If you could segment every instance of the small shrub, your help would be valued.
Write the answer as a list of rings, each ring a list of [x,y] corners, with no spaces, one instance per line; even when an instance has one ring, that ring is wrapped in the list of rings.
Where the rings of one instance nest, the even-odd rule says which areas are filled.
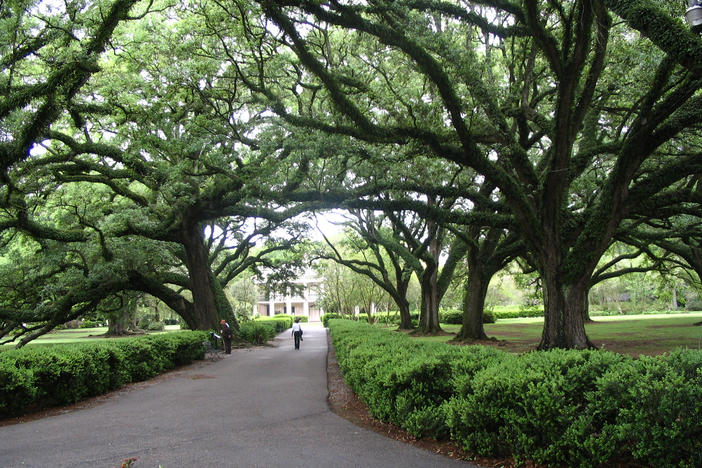
[[[329,320],[335,319],[339,319],[343,318],[340,314],[334,313],[326,313],[322,315],[321,319],[324,326],[324,327],[328,327],[329,325]]]
[[[459,325],[463,323],[463,311],[455,309],[442,309],[439,313],[439,319],[441,323],[450,324],[459,324]]]
[[[164,322],[157,321],[153,321],[148,324],[147,330],[150,331],[163,331],[165,326]]]
[[[251,321],[242,324],[239,331],[240,338],[245,341],[257,345],[265,343],[276,336],[276,324],[272,321]]]
[[[94,328],[103,326],[103,325],[100,321],[94,320],[85,319],[80,322],[80,328]]]
[[[273,324],[273,325],[277,334],[291,327],[293,323],[293,317],[286,315],[277,315],[272,317],[258,317],[252,322],[259,323],[264,323]],[[253,323],[251,322],[245,322],[248,323]]]
[[[540,317],[544,316],[543,306],[495,306],[490,308],[494,317],[497,319],[522,318]]]
[[[450,324],[454,324],[463,325],[463,311],[455,309],[442,309],[439,313],[439,318],[441,323]],[[491,310],[483,310],[483,323],[496,323],[496,317],[495,313]]]
[[[496,318],[495,313],[491,310],[484,310],[483,315],[483,323],[496,323]]]
[[[400,312],[396,311],[389,312],[384,312],[375,314],[374,316],[376,320],[375,321],[379,323],[391,323],[396,325],[400,325]],[[419,321],[419,311],[414,311],[410,312],[410,319],[416,326]],[[348,317],[340,317],[343,318],[350,318]]]

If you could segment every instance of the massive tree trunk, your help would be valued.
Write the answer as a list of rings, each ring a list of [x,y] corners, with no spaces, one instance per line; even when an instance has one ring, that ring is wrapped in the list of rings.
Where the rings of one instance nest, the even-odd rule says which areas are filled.
[[[410,330],[414,329],[411,318],[409,301],[407,300],[407,296],[408,284],[398,283],[397,288],[398,297],[394,298],[397,305],[398,305],[400,317],[400,321],[399,330]]]
[[[137,327],[136,318],[136,300],[132,299],[128,299],[123,307],[108,314],[108,331],[106,332],[106,336],[120,336],[135,333],[145,333]]]
[[[118,336],[127,335],[138,331],[135,321],[135,315],[127,311],[118,311],[108,315],[108,331],[106,332],[106,336]]]
[[[400,330],[414,330],[414,325],[411,318],[411,314],[409,306],[409,303],[399,305],[400,322],[399,327]]]
[[[583,319],[584,323],[594,323],[594,320],[590,317],[589,308],[589,294],[590,290],[589,286],[586,292],[585,292],[583,300],[584,300],[583,307]]]
[[[108,324],[108,331],[106,332],[106,336],[121,336],[139,332],[140,333],[145,333],[137,328],[135,316],[131,314],[123,312],[118,312],[109,315]]]
[[[189,276],[190,288],[193,299],[193,306],[191,316],[188,325],[193,329],[206,330],[219,329],[219,323],[222,318],[226,319],[234,329],[238,329],[238,324],[219,284],[211,270],[208,257],[208,251],[204,243],[202,229],[198,224],[185,226],[181,232],[180,239],[185,251],[185,261]]]
[[[674,285],[672,291],[671,307],[673,310],[677,310],[679,306],[678,301],[677,290]]]
[[[485,301],[491,274],[487,272],[482,271],[477,261],[469,260],[469,273],[468,278],[464,285],[463,308],[463,320],[462,327],[456,338],[458,340],[479,340],[488,338],[484,330],[483,321],[483,316]]]
[[[421,279],[421,296],[422,300],[419,327],[420,333],[430,334],[442,331],[439,324],[439,303],[440,301],[438,283],[438,265],[433,262],[428,262]]]
[[[555,267],[550,271],[545,271],[542,275],[544,298],[544,327],[542,337],[538,349],[543,350],[556,348],[571,349],[579,349],[594,348],[586,334],[584,324],[584,305],[587,298],[587,278],[574,284],[564,284]]]
[[[422,301],[419,326],[419,332],[427,334],[436,333],[441,331],[439,323],[439,304],[438,289],[436,283],[436,271],[430,274],[427,270],[424,275],[428,278],[422,280],[421,291]]]
[[[455,340],[472,340],[487,339],[483,324],[484,307],[489,284],[493,276],[522,251],[521,242],[511,235],[506,235],[501,229],[494,229],[484,230],[478,227],[471,227],[466,232],[467,238],[473,240],[465,245],[471,245],[466,250],[465,258],[468,269],[468,277],[464,286],[462,327]],[[489,186],[483,188],[487,196],[491,190]]]
[[[439,230],[437,223],[432,220],[427,220],[427,231],[430,238],[426,254],[424,259],[425,267],[420,279],[422,301],[419,325],[419,332],[426,334],[433,334],[441,331],[439,323],[439,307],[441,296],[439,281],[439,259],[441,251],[441,246],[438,238]],[[428,204],[432,206],[436,203],[433,197],[429,197]]]

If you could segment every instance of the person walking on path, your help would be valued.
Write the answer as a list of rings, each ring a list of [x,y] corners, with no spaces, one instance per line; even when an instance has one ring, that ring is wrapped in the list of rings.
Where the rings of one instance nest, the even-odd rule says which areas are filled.
[[[221,326],[221,334],[225,349],[225,354],[231,354],[231,349],[233,334],[233,332],[229,324],[225,320],[221,320],[220,324]]]
[[[294,325],[293,323],[292,330],[292,334],[294,338],[294,345],[296,350],[300,350],[300,342],[302,339],[302,334],[303,334],[301,326],[299,322],[300,322],[300,318],[295,318]]]

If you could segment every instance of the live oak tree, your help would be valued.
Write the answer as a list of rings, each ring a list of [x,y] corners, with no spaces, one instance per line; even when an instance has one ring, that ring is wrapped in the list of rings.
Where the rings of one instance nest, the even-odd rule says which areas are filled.
[[[7,230],[20,230],[42,239],[52,239],[69,242],[86,240],[81,233],[60,231],[34,221],[21,192],[17,190],[9,173],[15,164],[25,161],[43,140],[51,125],[73,113],[77,107],[76,96],[93,74],[99,71],[98,62],[116,28],[125,21],[136,19],[140,15],[130,16],[137,1],[96,2],[88,7],[80,2],[66,2],[61,5],[46,6],[34,1],[4,2],[0,7],[0,49],[1,65],[0,86],[2,97],[0,101],[0,206],[4,210],[0,225],[0,232]],[[147,14],[150,4],[144,2],[140,14]]]
[[[702,247],[700,243],[702,233],[699,212],[695,217],[688,214],[678,215],[668,212],[670,216],[662,220],[651,220],[623,232],[620,238],[621,242],[629,244],[631,250],[641,254],[644,258],[636,271],[659,271],[663,277],[679,278],[698,289],[702,278]],[[688,209],[696,207],[693,205],[688,205]]]
[[[147,12],[150,4],[143,2],[138,12],[135,7],[139,2],[131,0],[103,1],[87,5],[80,2],[66,2],[49,6],[33,1],[5,2],[0,6],[0,90],[0,205],[2,212],[0,231],[4,245],[14,239],[18,243],[8,256],[18,262],[24,262],[25,269],[6,261],[3,267],[13,268],[11,274],[3,277],[3,285],[10,288],[9,296],[3,297],[0,321],[0,339],[15,329],[26,335],[24,342],[51,329],[62,318],[78,315],[97,303],[88,290],[96,283],[85,275],[84,288],[61,290],[60,281],[46,297],[42,292],[59,276],[65,276],[66,271],[76,265],[85,272],[85,258],[68,253],[55,253],[54,242],[70,243],[86,241],[84,233],[79,230],[62,230],[36,219],[22,190],[18,190],[11,174],[14,165],[27,160],[50,126],[74,110],[76,95],[98,69],[97,63],[117,27],[125,21],[135,19]],[[56,261],[47,266],[42,264],[45,252]],[[24,324],[39,318],[47,318],[52,325],[46,323]],[[28,305],[35,298],[39,307],[29,310]],[[27,234],[38,240],[22,242]],[[71,251],[70,245],[62,245],[58,250]],[[104,288],[108,291],[113,285],[105,283]]]
[[[362,176],[365,182],[375,184],[376,190],[375,196],[368,199],[366,205],[376,209],[358,210],[350,209],[353,221],[349,224],[365,242],[365,246],[380,255],[382,250],[393,262],[379,261],[366,264],[363,271],[388,291],[395,300],[401,317],[400,328],[410,327],[409,306],[406,296],[409,274],[416,270],[418,278],[423,276],[425,267],[434,263],[414,254],[401,239],[409,234],[413,241],[424,240],[426,219],[438,219],[455,237],[450,249],[442,252],[445,262],[440,269],[440,286],[431,290],[431,284],[425,284],[424,297],[432,297],[435,293],[439,304],[458,264],[468,265],[464,286],[464,323],[458,339],[484,339],[483,310],[490,278],[523,251],[519,236],[509,234],[510,224],[505,215],[506,207],[497,200],[491,198],[494,187],[475,174],[450,163],[407,155],[411,150],[399,151],[386,148],[372,150],[368,147],[363,160],[355,163],[353,172]],[[503,220],[504,224],[485,228],[481,222],[487,216]],[[399,220],[415,218],[416,225],[423,228],[413,232]],[[336,258],[347,266],[362,269],[360,264],[352,265],[337,252]],[[442,207],[435,201],[439,199],[451,200]],[[457,186],[476,187],[470,191],[460,190]],[[363,169],[364,165],[372,167],[366,175]],[[460,213],[465,216],[451,216]],[[394,277],[387,276],[394,271]]]
[[[126,28],[112,38],[112,54],[101,56],[102,71],[94,70],[93,79],[71,95],[71,112],[58,113],[51,125],[37,130],[35,141],[45,149],[7,167],[4,227],[8,242],[19,229],[47,248],[45,239],[56,241],[51,247],[83,261],[69,259],[43,266],[59,270],[50,277],[40,271],[37,276],[47,281],[58,274],[75,279],[49,298],[38,296],[42,284],[34,284],[36,301],[22,301],[23,310],[8,309],[3,335],[25,321],[35,323],[36,330],[22,330],[20,345],[57,325],[99,306],[122,291],[144,291],[160,299],[183,318],[191,328],[207,329],[217,327],[222,316],[236,328],[236,322],[222,288],[244,270],[265,260],[269,253],[288,248],[303,229],[291,222],[286,233],[280,227],[301,210],[284,211],[285,207],[250,196],[245,186],[287,182],[276,172],[284,166],[279,157],[271,162],[266,157],[277,148],[276,138],[249,138],[245,133],[253,128],[247,121],[257,121],[257,133],[265,126],[235,87],[230,87],[226,77],[218,76],[220,62],[204,59],[184,65],[182,58],[206,45],[188,34],[188,18],[179,23],[160,15],[149,15],[146,21]],[[68,201],[66,221],[61,225],[50,212],[57,199]],[[155,28],[163,33],[154,44],[145,41]],[[72,195],[63,194],[70,187],[78,187]],[[266,237],[270,241],[254,250]],[[158,29],[170,21],[170,28]],[[262,154],[260,145],[268,145]]]
[[[507,205],[530,260],[538,269],[544,290],[545,320],[540,349],[591,347],[583,325],[583,311],[589,279],[623,221],[643,203],[700,172],[699,154],[681,154],[674,141],[679,134],[692,131],[699,120],[699,40],[667,12],[644,0],[549,2],[533,0],[510,2],[487,0],[473,3],[425,1],[391,2],[379,1],[361,5],[310,1],[258,2],[273,23],[270,46],[295,53],[295,59],[280,54],[276,69],[295,70],[299,77],[298,97],[311,89],[316,106],[288,106],[290,92],[253,83],[277,113],[295,124],[376,143],[419,146],[439,157],[470,168],[485,177]],[[617,87],[612,44],[628,43],[650,51],[646,61],[630,65],[626,75],[638,77],[634,87]],[[633,34],[627,22],[644,31],[658,47]],[[622,23],[608,7],[625,19]]]
[[[291,247],[293,236],[253,252],[253,244],[267,237],[273,240],[282,223],[302,210],[286,211],[279,205],[252,196],[248,187],[286,182],[276,173],[286,164],[283,158],[271,159],[269,153],[277,150],[275,139],[267,140],[264,136],[248,137],[256,121],[258,133],[266,125],[236,86],[231,86],[216,57],[207,57],[208,43],[199,36],[191,36],[192,16],[179,22],[161,18],[127,32],[120,39],[138,41],[139,50],[125,46],[117,49],[112,68],[96,81],[94,93],[110,102],[107,115],[96,111],[88,121],[103,134],[85,128],[73,135],[55,133],[50,136],[67,148],[72,157],[54,169],[66,180],[108,185],[119,196],[129,200],[130,206],[114,214],[113,236],[132,236],[172,245],[171,252],[185,267],[180,271],[169,271],[156,275],[132,274],[133,287],[158,297],[179,313],[191,328],[216,328],[220,318],[227,318],[235,329],[237,324],[222,288],[245,269],[263,261],[268,253]],[[165,32],[148,48],[140,40],[163,27]],[[191,302],[174,293],[168,284],[188,290],[192,296]],[[193,51],[202,54],[199,61],[184,62]],[[114,135],[109,143],[95,144],[107,132]],[[300,225],[291,225],[300,233]]]
[[[419,280],[421,293],[419,325],[418,330],[423,333],[431,334],[441,331],[439,320],[439,308],[442,298],[449,286],[456,267],[461,258],[465,255],[466,247],[463,241],[452,236],[446,227],[431,219],[423,219],[414,213],[403,211],[387,213],[395,235],[391,238],[385,238],[381,240],[386,249],[391,249],[399,253],[408,260]],[[430,196],[427,200],[428,206],[433,206],[442,202]],[[446,260],[442,268],[441,259],[442,254],[446,254]]]
[[[322,286],[319,292],[319,303],[326,313],[334,313],[352,317],[362,314],[361,318],[373,322],[376,318],[372,316],[372,305],[381,306],[388,303],[388,294],[366,275],[357,273],[351,269],[333,260],[318,259],[315,263],[315,269],[322,281]],[[348,257],[353,256],[347,252]]]
[[[400,319],[399,328],[405,330],[414,329],[410,314],[410,303],[408,297],[409,287],[414,270],[397,249],[386,247],[382,239],[392,238],[392,234],[381,235],[379,231],[392,229],[388,226],[383,226],[382,217],[369,210],[351,210],[352,218],[344,224],[347,228],[341,245],[342,251],[324,235],[328,249],[323,250],[318,254],[319,258],[331,260],[369,278],[385,291],[392,298],[399,313]],[[356,252],[355,256],[345,252]]]
[[[464,281],[463,308],[463,317],[462,326],[457,335],[456,340],[480,340],[488,338],[483,327],[483,314],[489,285],[492,278],[520,254],[523,249],[523,245],[519,237],[503,229],[493,228],[482,229],[478,226],[470,226],[460,231],[458,235],[467,246],[467,253],[464,261],[467,269],[467,276]]]
[[[85,5],[68,2],[54,9],[32,2],[1,5],[0,24],[3,97],[0,101],[1,236],[13,256],[27,246],[52,265],[27,258],[8,277],[9,296],[37,288],[17,310],[4,300],[2,330],[16,330],[24,320],[41,319],[25,339],[126,289],[149,291],[200,327],[215,326],[217,317],[229,313],[220,282],[243,268],[253,239],[271,234],[279,224],[308,209],[341,206],[385,211],[388,217],[411,211],[422,216],[429,232],[460,231],[474,252],[516,235],[524,260],[539,271],[546,316],[540,348],[591,346],[583,326],[587,293],[602,257],[615,239],[650,235],[642,226],[657,226],[656,238],[680,244],[679,232],[698,223],[700,158],[699,132],[702,41],[687,30],[678,17],[684,6],[643,0],[568,1],[514,0],[369,2],[269,1],[202,2],[179,5],[121,1]],[[241,249],[208,240],[219,232],[239,232]],[[420,187],[395,175],[435,168]],[[66,186],[91,187],[87,198],[66,195]],[[60,285],[48,297],[38,293],[48,278]],[[437,291],[434,273],[426,275],[426,291]],[[439,307],[433,292],[424,301],[432,311]],[[443,196],[454,200],[445,206],[432,201]],[[376,164],[384,153],[394,166]],[[377,195],[393,190],[396,195],[387,200]],[[665,224],[673,215],[682,227]],[[23,283],[20,267],[32,272]],[[441,248],[430,244],[434,260]],[[433,330],[433,311],[425,328]],[[458,167],[465,177],[451,178]],[[51,208],[64,204],[52,217]]]
[[[404,204],[410,202],[403,197],[395,200],[390,192],[378,193],[378,199],[369,201],[368,206],[376,205],[378,212],[353,210],[356,214],[355,230],[369,250],[375,252],[376,262],[362,262],[345,259],[338,251],[334,257],[335,260],[370,278],[391,295],[397,304],[401,313],[402,329],[411,327],[407,294],[411,272],[417,276],[421,291],[419,333],[435,333],[440,331],[439,318],[439,305],[451,281],[456,267],[465,254],[466,248],[465,243],[451,234],[447,228],[433,220],[419,216],[413,211],[400,209]],[[409,204],[415,208],[426,207],[433,208],[444,203],[452,204],[452,200],[445,201],[431,195],[418,204]],[[395,278],[390,278],[388,274],[390,269],[384,266],[382,259],[386,254],[390,260]],[[394,208],[380,211],[380,207],[386,203]],[[447,258],[441,265],[442,254]]]

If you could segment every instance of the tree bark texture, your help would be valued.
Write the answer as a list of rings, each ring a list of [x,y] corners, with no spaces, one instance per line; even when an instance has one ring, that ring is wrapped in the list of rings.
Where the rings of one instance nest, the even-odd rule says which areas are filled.
[[[484,273],[480,271],[478,266],[469,265],[469,276],[464,286],[463,307],[463,320],[462,327],[457,336],[457,340],[482,340],[488,338],[484,330],[483,321],[483,315],[486,295],[490,278],[486,278]]]
[[[130,307],[110,314],[109,317],[107,336],[119,336],[128,334],[131,332],[136,330],[135,316],[134,312]]]
[[[439,304],[438,275],[438,266],[433,262],[427,265],[421,280],[421,292],[422,302],[419,329],[420,333],[431,334],[441,331],[439,323]]]
[[[572,285],[563,284],[559,279],[558,275],[548,271],[543,274],[544,308],[544,327],[542,337],[538,349],[543,350],[556,348],[571,349],[585,349],[594,347],[587,336],[584,325],[584,308],[587,292],[586,282],[582,282]]]
[[[397,295],[394,299],[399,308],[400,320],[399,330],[410,330],[414,329],[411,318],[409,301],[407,299],[407,291],[409,282],[404,282],[398,281],[397,288]]]
[[[193,310],[190,318],[187,322],[191,329],[206,330],[219,329],[220,316],[219,311],[216,285],[210,268],[207,249],[204,243],[201,226],[196,224],[185,227],[182,231],[180,239],[185,251],[185,261],[189,276],[190,287],[193,299]]]

